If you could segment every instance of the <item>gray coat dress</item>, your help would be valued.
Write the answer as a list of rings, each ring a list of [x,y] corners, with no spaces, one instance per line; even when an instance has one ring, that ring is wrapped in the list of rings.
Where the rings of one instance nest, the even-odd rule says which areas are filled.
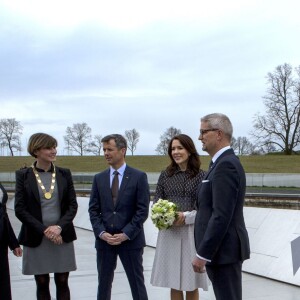
[[[196,212],[195,208],[197,187],[206,173],[200,171],[197,176],[190,178],[189,172],[183,172],[179,170],[172,176],[168,176],[167,172],[163,171],[160,176],[157,185],[154,202],[160,198],[166,200],[172,201],[178,206],[178,210],[184,212],[185,216],[185,226],[173,226],[166,230],[160,230],[158,236],[155,255],[151,277],[151,284],[155,286],[164,287],[185,291],[192,291],[198,288],[202,288],[204,290],[208,290],[208,279],[206,274],[194,273],[191,263],[196,254],[194,242],[194,223]]]

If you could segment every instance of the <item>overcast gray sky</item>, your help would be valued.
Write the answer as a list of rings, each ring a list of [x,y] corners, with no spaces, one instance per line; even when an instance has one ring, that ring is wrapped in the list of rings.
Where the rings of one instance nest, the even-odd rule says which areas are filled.
[[[201,143],[197,141],[200,117],[208,113],[221,112],[229,115],[234,127],[234,136],[248,136],[253,127],[253,118],[256,113],[264,113],[263,97],[267,91],[266,75],[282,63],[289,63],[295,67],[300,65],[300,20],[299,16],[300,2],[288,0],[216,1],[189,0],[115,1],[55,1],[24,1],[0,0],[0,106],[0,118],[16,118],[23,127],[22,146],[26,149],[27,140],[32,133],[43,131],[55,136],[59,142],[59,154],[65,153],[63,139],[67,126],[85,122],[91,127],[93,135],[100,134],[121,133],[134,127],[141,134],[136,154],[154,154],[161,134],[172,125],[193,138],[201,155]]]

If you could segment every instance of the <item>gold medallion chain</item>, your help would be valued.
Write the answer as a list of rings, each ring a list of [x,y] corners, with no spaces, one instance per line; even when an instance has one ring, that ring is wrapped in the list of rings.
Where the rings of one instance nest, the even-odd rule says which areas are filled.
[[[48,200],[50,200],[52,198],[52,194],[54,190],[55,186],[56,177],[55,170],[55,166],[53,163],[53,168],[51,182],[50,190],[47,192],[45,187],[39,175],[39,174],[34,165],[32,165],[32,168],[35,175],[37,181],[44,195],[44,198]]]

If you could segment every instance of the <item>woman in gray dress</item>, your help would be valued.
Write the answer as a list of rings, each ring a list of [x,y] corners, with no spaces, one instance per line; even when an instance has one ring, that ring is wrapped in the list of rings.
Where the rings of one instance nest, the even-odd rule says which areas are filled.
[[[28,151],[36,160],[30,168],[16,171],[15,213],[17,217],[22,223],[19,239],[20,244],[23,245],[23,261],[22,272],[26,275],[34,275],[37,288],[37,300],[51,300],[49,285],[50,279],[49,273],[54,273],[54,278],[56,286],[56,300],[66,300],[70,299],[70,292],[68,284],[69,272],[76,270],[76,265],[73,241],[76,239],[76,233],[73,224],[73,220],[76,214],[78,206],[70,170],[55,166],[57,141],[50,135],[43,133],[36,133],[30,137],[28,145]]]
[[[177,219],[174,222],[172,227],[166,230],[160,230],[158,236],[154,261],[151,277],[151,285],[170,288],[171,300],[184,300],[184,291],[186,291],[186,300],[198,300],[199,296],[198,287],[208,291],[208,281],[207,274],[194,273],[191,263],[196,254],[194,242],[194,223],[196,212],[196,195],[198,185],[200,184],[205,174],[200,168],[200,162],[199,155],[191,138],[183,133],[172,138],[168,147],[168,152],[171,162],[167,169],[161,173],[157,185],[154,201],[155,203],[159,198],[174,202],[177,206],[179,211]]]

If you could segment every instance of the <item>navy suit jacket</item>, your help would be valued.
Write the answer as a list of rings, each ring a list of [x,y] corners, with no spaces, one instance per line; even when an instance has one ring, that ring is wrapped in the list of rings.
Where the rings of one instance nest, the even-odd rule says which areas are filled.
[[[47,226],[43,225],[40,198],[36,178],[31,167],[16,171],[16,181],[15,204],[15,213],[17,217],[22,223],[19,239],[20,244],[30,247],[36,247],[41,243]],[[56,183],[57,181],[59,199],[61,207],[61,217],[56,225],[59,225],[62,229],[61,235],[64,242],[70,242],[76,239],[76,234],[73,221],[76,215],[78,206],[70,170],[55,166],[56,170]]]
[[[216,161],[208,172],[198,189],[198,210],[195,222],[195,242],[197,254],[207,259],[211,260],[211,264],[226,264],[239,262],[249,258],[250,254],[249,240],[244,220],[243,211],[246,183],[245,172],[238,158],[230,148],[224,152]]]
[[[96,249],[104,249],[112,247],[118,247],[124,249],[137,249],[145,246],[145,237],[143,228],[143,224],[146,220],[148,216],[150,198],[149,187],[146,174],[127,165],[123,177],[115,206],[114,206],[111,193],[110,182],[110,170],[108,169],[94,176],[92,190],[89,205],[89,211],[90,219],[96,239]],[[99,238],[100,233],[104,231],[112,234],[125,233],[130,239],[117,246],[112,246]]]

